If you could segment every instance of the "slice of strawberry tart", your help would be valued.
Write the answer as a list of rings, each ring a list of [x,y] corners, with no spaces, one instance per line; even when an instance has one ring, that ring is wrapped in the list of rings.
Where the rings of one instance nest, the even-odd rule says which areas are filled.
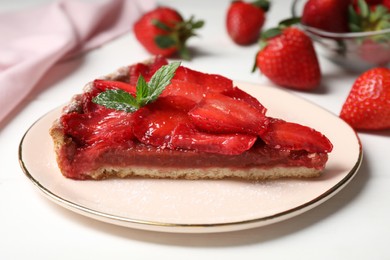
[[[198,72],[182,66],[178,62],[168,63],[165,58],[157,57],[149,61],[121,68],[114,73],[87,84],[82,94],[76,95],[64,109],[59,119],[55,121],[50,131],[54,142],[58,165],[63,175],[69,178],[80,180],[88,179],[121,178],[135,176],[154,178],[217,179],[225,178],[262,179],[313,177],[320,175],[328,159],[328,154],[332,149],[332,144],[323,134],[309,127],[266,116],[267,109],[256,99],[233,85],[231,80],[223,76]]]

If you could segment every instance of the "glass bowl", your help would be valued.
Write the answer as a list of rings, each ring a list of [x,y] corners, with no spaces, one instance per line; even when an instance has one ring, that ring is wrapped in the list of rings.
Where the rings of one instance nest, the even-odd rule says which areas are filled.
[[[387,67],[390,63],[390,29],[369,32],[339,33],[328,32],[302,24],[298,24],[313,40],[316,44],[316,48],[320,55],[339,65],[348,70],[360,72],[375,67]],[[294,0],[292,6],[292,13],[293,17],[300,17],[302,13],[304,5],[308,0]]]

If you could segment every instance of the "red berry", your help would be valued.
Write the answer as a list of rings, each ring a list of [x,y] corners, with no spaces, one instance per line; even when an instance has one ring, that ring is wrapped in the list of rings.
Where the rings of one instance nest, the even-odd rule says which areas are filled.
[[[158,55],[148,63],[137,63],[133,65],[129,66],[129,82],[130,84],[135,86],[137,83],[139,76],[142,75],[145,79],[147,81],[151,80],[150,79],[156,71],[164,65],[168,65],[168,60],[162,56]]]
[[[375,68],[361,74],[355,81],[349,94],[341,110],[340,117],[348,123],[354,128],[360,130],[369,130],[390,129],[390,69],[386,68]]]
[[[283,28],[280,34],[266,40],[266,46],[258,52],[256,59],[256,64],[260,71],[272,81],[278,85],[290,88],[302,90],[310,90],[319,85],[321,78],[321,74],[319,64],[316,53],[313,46],[312,40],[302,31],[294,27],[288,27],[284,29]]]
[[[206,86],[208,91],[220,92],[228,90],[232,88],[233,86],[232,80],[220,75],[216,74],[210,74],[197,71],[181,66],[176,70],[174,78],[176,80],[184,81]]]
[[[270,119],[269,126],[266,132],[260,136],[268,145],[277,149],[300,150],[305,150],[309,152],[325,152],[327,153],[332,151],[333,147],[330,141],[322,134],[313,129],[296,123],[286,122],[282,120],[278,119]]]
[[[257,135],[265,131],[268,121],[264,114],[263,114],[255,107],[243,100],[233,98],[219,93],[208,93],[202,101],[189,112],[190,119],[198,129],[204,131],[212,133],[240,133],[244,134]]]
[[[259,6],[254,3],[250,3],[241,1],[234,1],[230,6],[227,13],[226,20],[226,26],[228,34],[232,40],[236,43],[240,45],[248,45],[254,43],[258,40],[259,35],[265,21],[265,11]]]
[[[178,124],[190,123],[187,112],[196,104],[192,101],[182,97],[168,96],[158,98],[155,102],[141,108],[134,113],[134,129],[133,127],[134,134],[140,142],[158,147],[170,147],[171,143],[171,139],[173,131]]]
[[[223,94],[232,98],[239,100],[241,100],[247,103],[257,109],[261,114],[265,115],[267,110],[257,99],[240,89],[236,87],[235,87],[231,89],[223,92]]]
[[[189,21],[184,21],[181,15],[174,9],[166,7],[159,7],[143,15],[134,25],[134,33],[139,42],[144,46],[146,50],[153,54],[168,57],[178,52],[182,58],[189,59],[188,49],[186,47],[186,42],[191,36],[195,35],[193,31],[203,26],[203,21],[194,21],[192,17]]]
[[[132,141],[134,137],[132,129],[133,121],[133,114],[127,113],[122,111],[112,110],[103,108],[94,112],[83,114],[75,113],[65,114],[61,119],[65,133],[73,137],[73,139],[78,141],[81,146],[91,146],[97,144],[97,143],[102,144],[106,147],[116,144],[124,143],[127,141]]]
[[[348,8],[351,0],[308,0],[305,4],[301,20],[303,24],[330,32],[349,32],[348,19]]]
[[[389,9],[390,11],[390,0],[383,0],[382,5]]]
[[[166,87],[161,96],[181,96],[187,98],[196,102],[200,102],[204,97],[206,93],[213,92],[217,92],[219,93],[233,89],[233,84],[231,80],[219,75],[213,74],[208,74],[199,72],[189,69],[185,67],[179,67],[176,71],[175,77],[171,80],[171,84]]]

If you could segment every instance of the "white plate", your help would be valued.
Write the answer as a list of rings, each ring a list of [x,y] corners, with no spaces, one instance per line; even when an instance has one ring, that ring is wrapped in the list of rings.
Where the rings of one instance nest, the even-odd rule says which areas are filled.
[[[60,114],[60,108],[50,112],[37,121],[26,133],[21,141],[19,149],[19,159],[24,173],[49,199],[73,211],[98,220],[123,226],[141,229],[169,232],[185,232],[192,233],[223,232],[263,226],[290,218],[313,208],[331,197],[344,187],[355,175],[362,161],[362,150],[360,142],[354,130],[336,116],[309,102],[280,89],[276,88],[239,82],[240,87],[259,99],[268,109],[268,115],[281,118],[310,126],[324,133],[334,145],[334,149],[330,154],[326,169],[322,177],[311,179],[262,181],[254,182],[231,180],[188,180],[122,179],[95,181],[77,181],[68,179],[62,176],[56,163],[52,140],[48,132],[52,123]]]

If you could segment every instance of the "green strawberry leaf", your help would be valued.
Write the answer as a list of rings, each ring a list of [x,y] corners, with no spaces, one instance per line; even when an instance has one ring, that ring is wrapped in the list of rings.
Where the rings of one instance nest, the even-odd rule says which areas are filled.
[[[174,46],[178,44],[177,43],[174,38],[168,35],[157,35],[154,39],[154,40],[158,47],[162,48],[163,49],[169,48]]]
[[[257,56],[259,52],[257,52],[257,54],[255,56],[254,62],[253,63],[251,72],[254,73],[256,71],[257,67]]]
[[[200,20],[192,23],[192,28],[194,29],[198,29],[203,27],[205,23],[203,20]],[[195,35],[194,33],[193,35]]]
[[[299,17],[291,17],[293,18],[288,18],[283,20],[279,22],[278,27],[279,28],[283,29],[284,28],[289,27],[293,25],[295,25],[301,22],[301,18]]]
[[[180,65],[180,62],[173,62],[169,64],[162,66],[152,77],[148,84],[142,76],[139,77],[137,82],[136,89],[136,98],[126,91],[120,90],[107,90],[98,94],[92,101],[97,104],[104,106],[111,109],[121,110],[127,112],[134,112],[141,107],[146,105],[156,100],[167,86],[170,84],[171,80],[175,74],[175,72]]]
[[[348,9],[349,23],[351,27],[351,25],[353,26],[357,26],[361,23],[359,15],[357,13],[352,5],[350,5]]]
[[[253,2],[252,3],[252,4],[262,9],[266,12],[268,12],[270,8],[271,5],[269,1],[267,0],[257,0]]]
[[[261,40],[266,40],[274,37],[281,34],[282,32],[282,30],[281,29],[277,27],[278,28],[272,28],[265,31],[261,34]]]
[[[153,19],[152,18],[151,23],[154,25],[158,28],[165,31],[170,32],[172,31],[172,28],[167,25],[166,24],[162,22],[157,19]]]
[[[370,14],[369,6],[368,5],[365,0],[358,0],[358,6],[360,10],[360,15],[364,18],[368,18]]]

